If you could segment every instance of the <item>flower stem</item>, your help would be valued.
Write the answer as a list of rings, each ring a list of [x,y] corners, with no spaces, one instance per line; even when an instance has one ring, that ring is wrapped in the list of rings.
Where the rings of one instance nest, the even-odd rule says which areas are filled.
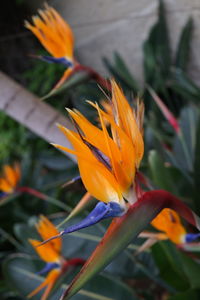
[[[23,186],[25,187],[21,187],[17,188],[17,191],[21,193],[25,193],[31,195],[48,202],[53,204],[60,208],[61,208],[67,211],[71,211],[72,210],[69,206],[54,198],[50,197],[47,195],[39,191],[29,187]]]

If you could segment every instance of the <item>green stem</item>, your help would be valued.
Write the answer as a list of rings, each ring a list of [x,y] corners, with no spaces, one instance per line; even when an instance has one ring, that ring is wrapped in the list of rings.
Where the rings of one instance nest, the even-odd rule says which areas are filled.
[[[70,212],[72,210],[71,207],[54,198],[50,197],[49,196],[34,189],[29,187],[19,187],[17,190],[18,192],[25,193],[32,195],[38,198],[53,204],[58,207]]]

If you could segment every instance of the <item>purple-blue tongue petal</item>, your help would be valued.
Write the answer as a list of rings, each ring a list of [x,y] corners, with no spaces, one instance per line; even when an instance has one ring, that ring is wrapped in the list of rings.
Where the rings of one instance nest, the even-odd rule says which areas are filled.
[[[92,211],[87,217],[77,224],[71,226],[67,228],[62,231],[62,235],[65,234],[69,233],[88,227],[97,223],[103,219],[105,219],[111,217],[117,217],[122,216],[125,212],[125,211],[119,204],[114,202],[109,202],[108,204],[102,203],[104,202],[99,202]]]
[[[36,273],[36,274],[41,275],[42,275],[52,270],[52,269],[59,268],[59,264],[57,263],[47,263],[42,270]]]
[[[114,202],[109,202],[108,204],[102,203],[104,202],[99,202],[88,216],[80,222],[74,225],[72,225],[62,231],[57,235],[50,238],[42,242],[38,245],[38,247],[43,245],[57,238],[59,238],[65,234],[71,233],[90,226],[95,224],[104,219],[111,217],[119,217],[125,214],[126,212],[125,208],[120,206],[118,203]]]
[[[42,56],[37,57],[40,58],[40,59],[49,63],[53,63],[62,64],[68,67],[72,67],[73,65],[73,63],[69,60],[68,60],[64,57],[57,58],[49,56],[42,55]]]
[[[200,233],[188,233],[187,235],[186,233],[186,238],[185,239],[187,243],[190,243],[198,239],[199,237],[200,239]]]

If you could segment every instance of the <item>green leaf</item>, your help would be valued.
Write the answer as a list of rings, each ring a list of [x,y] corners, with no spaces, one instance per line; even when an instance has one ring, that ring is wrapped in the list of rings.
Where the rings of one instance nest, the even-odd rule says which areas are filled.
[[[41,98],[43,100],[45,100],[53,96],[55,96],[59,94],[64,91],[71,89],[81,84],[82,84],[87,81],[90,77],[90,76],[87,72],[83,72],[81,71],[76,73],[65,82],[61,87],[51,90],[48,94]]]
[[[200,214],[200,203],[199,199],[200,191],[200,157],[199,153],[200,147],[200,121],[199,119],[196,133],[196,137],[195,152],[194,165],[193,163],[194,173],[194,195],[193,200],[194,198],[194,203],[196,210],[197,214]]]
[[[148,159],[150,170],[152,176],[152,180],[157,187],[158,185],[158,187],[169,191],[177,194],[177,191],[176,186],[174,183],[173,173],[172,172],[171,167],[167,167],[165,166],[163,161],[160,156],[155,150],[151,150],[149,153]]]
[[[21,193],[16,192],[12,194],[9,194],[1,198],[0,199],[0,207],[4,205],[9,204],[10,202],[15,200],[20,194]]]
[[[190,283],[191,288],[200,288],[200,279],[199,281],[200,275],[200,267],[199,263],[190,257],[184,254],[185,253],[180,253],[181,261],[182,259],[182,264],[184,272],[188,279],[188,280]]]
[[[193,100],[197,102],[195,103],[199,103],[200,93],[200,88],[189,78],[185,72],[180,69],[174,68],[171,71],[172,78],[171,80],[170,78],[169,85],[173,91],[174,90],[178,95],[183,96],[186,101],[191,100]]]
[[[199,295],[198,291],[197,291],[190,289],[181,293],[177,293],[177,294],[168,298],[168,300],[186,300],[190,299],[193,300],[197,300],[199,299]]]
[[[178,250],[176,246],[170,242],[163,242],[153,246],[153,250],[152,250],[157,263],[160,269],[161,277],[176,288],[181,291],[186,290],[189,288],[200,288],[200,280],[199,282],[200,274],[200,265],[194,260],[179,250]]]
[[[168,151],[168,156],[170,163],[180,170],[184,175],[185,173],[191,184],[192,182],[191,172],[193,172],[193,166],[195,150],[196,138],[197,125],[199,117],[199,112],[195,107],[189,106],[184,108],[181,112],[179,124],[180,124],[181,131],[179,135],[175,135],[173,140],[172,151]]]
[[[190,47],[190,42],[191,44],[193,22],[191,18],[189,18],[181,33],[177,49],[175,63],[176,67],[181,69],[184,70],[186,69],[188,61],[189,61]]]
[[[180,254],[173,244],[170,242],[162,242],[155,244],[152,248],[152,253],[158,267],[159,267],[160,271],[160,277],[164,279],[165,281],[176,289],[180,291],[187,290],[190,286],[188,281],[183,271],[183,266],[180,258]]]
[[[144,69],[145,81],[157,91],[161,92],[165,94],[167,93],[165,85],[165,81],[169,74],[171,62],[170,48],[169,41],[167,26],[166,22],[164,6],[163,1],[159,0],[158,16],[158,20],[151,30],[149,34],[148,38],[145,42],[143,47],[144,55],[144,62],[143,60]]]
[[[124,84],[136,93],[139,91],[139,86],[136,80],[131,73],[123,59],[119,53],[115,52],[114,55],[114,64],[112,65],[107,58],[103,58],[104,63],[110,72],[116,79]]]

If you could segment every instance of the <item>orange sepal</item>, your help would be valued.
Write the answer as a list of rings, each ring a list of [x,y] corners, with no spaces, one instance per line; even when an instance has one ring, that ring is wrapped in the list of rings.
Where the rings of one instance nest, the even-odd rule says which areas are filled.
[[[45,280],[35,289],[27,296],[27,298],[31,298],[32,297],[38,293],[45,287],[46,287],[46,289],[43,294],[41,298],[41,300],[46,300],[50,293],[52,289],[55,284],[55,283],[59,277],[61,273],[59,269],[55,269],[51,271],[50,271]]]
[[[15,163],[14,167],[8,166],[10,165],[5,165],[3,168],[3,175],[0,179],[0,190],[6,193],[13,193],[21,176],[19,164]]]
[[[0,190],[6,193],[11,193],[15,190],[13,188],[7,180],[3,178],[0,178]]]
[[[114,107],[113,110],[113,114],[115,117],[116,123],[125,131],[127,135],[131,138],[135,148],[136,154],[136,166],[138,167],[143,156],[144,152],[144,145],[143,138],[141,132],[141,124],[142,120],[136,119],[136,115],[135,113],[129,104],[123,92],[114,80],[111,81],[112,89],[112,102]],[[140,114],[139,114],[142,118],[141,106],[140,109]]]
[[[115,201],[119,202],[122,198],[120,187],[111,171],[110,171],[95,157],[91,151],[84,143],[77,133],[71,131],[64,127],[59,125],[59,127],[63,132],[72,144],[77,154],[79,171],[83,182],[86,188],[92,196],[103,202]],[[64,150],[61,146],[60,148]],[[101,188],[98,187],[101,186]]]
[[[38,232],[44,241],[45,240],[46,240],[53,236],[58,235],[59,233],[59,232],[56,228],[53,223],[52,223],[44,216],[40,216],[40,220],[36,226]],[[62,243],[61,239],[54,239],[56,240],[52,240],[49,244],[51,247],[53,252],[55,252],[58,257],[61,251]],[[36,249],[39,249],[43,247],[40,247]]]
[[[59,241],[60,241],[59,237],[58,239],[53,240],[48,243],[44,244],[45,245],[40,246],[41,242],[37,240],[35,240],[29,239],[30,244],[34,247],[35,250],[42,260],[43,260],[48,263],[57,262],[58,262],[60,257],[60,253],[57,252],[53,246],[52,248],[52,242]]]
[[[8,165],[5,165],[3,169],[4,175],[7,181],[8,183],[9,181],[10,186],[14,188],[15,188],[18,181],[19,180],[18,175],[18,174],[15,169]]]
[[[34,35],[36,36],[47,51],[57,58],[61,57],[65,57],[73,62],[74,38],[71,28],[64,20],[56,11],[56,10],[46,4],[46,9],[42,11],[41,9],[39,12],[40,16],[33,17],[33,26],[29,22],[25,22],[25,27],[33,32]]]
[[[121,182],[122,186],[122,190],[125,191],[133,182],[135,174],[135,150],[134,146],[132,142],[125,132],[116,124],[112,116],[111,116],[102,110],[95,104],[89,101],[88,102],[88,103],[98,110],[102,118],[102,120],[105,119],[111,126],[112,131],[113,135],[114,144],[117,145],[116,150],[117,148],[119,152],[120,150],[120,155],[116,156],[116,151],[114,148],[112,149],[113,153],[113,157],[115,158],[116,164],[120,163],[121,167],[121,171],[119,168],[116,174],[117,179]],[[121,176],[126,177],[126,181],[122,178],[123,177]],[[122,183],[122,179],[125,183],[126,182],[125,185]]]
[[[174,210],[167,208],[166,208],[161,211],[161,212],[151,223],[155,228],[166,233],[166,234],[171,241],[177,244],[183,243],[184,242],[184,238],[186,234],[186,231],[182,224],[179,216]]]

